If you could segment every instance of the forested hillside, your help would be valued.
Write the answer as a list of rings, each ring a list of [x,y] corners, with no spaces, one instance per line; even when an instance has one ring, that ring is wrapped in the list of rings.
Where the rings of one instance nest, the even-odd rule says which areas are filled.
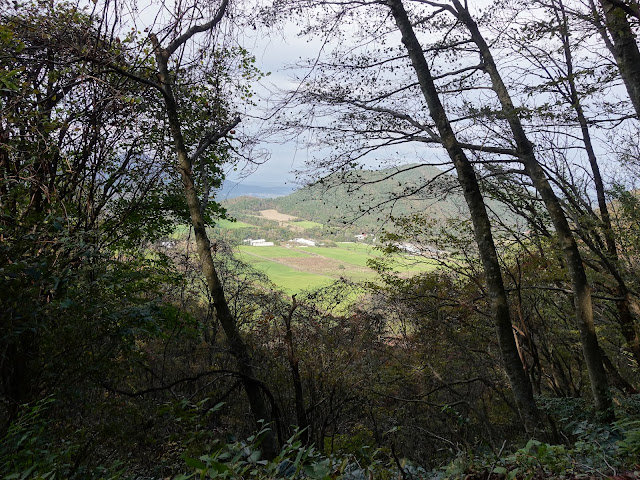
[[[394,230],[393,222],[388,221],[394,217],[404,217],[421,214],[435,221],[468,216],[468,210],[452,175],[429,165],[409,164],[387,169],[349,171],[345,174],[327,176],[308,186],[303,187],[288,195],[271,198],[239,197],[222,202],[231,214],[254,213],[268,209],[275,209],[280,212],[320,223],[336,229],[363,230],[377,232],[384,228]],[[487,203],[493,214],[503,218],[505,222],[515,224],[517,220],[502,203],[489,199]]]
[[[177,2],[43,1],[0,3],[0,479],[439,479],[640,478],[640,146],[640,10],[636,1],[503,0],[480,5],[454,0],[315,1],[307,0]],[[226,172],[266,160],[269,146],[289,144],[310,152],[300,176],[310,184],[287,196],[273,199],[217,199]],[[273,86],[250,48],[293,34],[309,59],[291,58],[293,78]],[[263,267],[268,262],[287,282],[276,285]]]
[[[350,171],[345,175],[332,175],[323,178],[311,186],[302,188],[290,195],[275,199],[274,202],[280,211],[316,221],[320,223],[340,226],[353,223],[360,227],[373,231],[379,230],[381,224],[392,216],[400,217],[419,212],[434,218],[440,219],[465,214],[463,200],[452,184],[453,178],[442,171],[427,165],[414,164],[391,169]]]

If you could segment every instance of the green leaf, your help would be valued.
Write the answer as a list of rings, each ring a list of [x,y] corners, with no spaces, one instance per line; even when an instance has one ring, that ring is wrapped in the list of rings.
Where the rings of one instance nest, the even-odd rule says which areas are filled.
[[[203,469],[207,468],[206,467],[206,466],[201,460],[193,458],[187,457],[183,460],[185,460],[186,465],[192,468]]]
[[[331,471],[328,460],[324,461],[305,466],[304,471],[305,475],[315,480],[320,480],[325,478]]]
[[[261,452],[259,450],[255,450],[257,451],[252,452],[250,456],[248,457],[247,461],[250,463],[255,463],[259,460],[261,456]]]
[[[226,465],[222,463],[214,461],[209,462],[209,471],[213,471],[220,474],[223,473],[227,472],[231,472],[231,469]]]

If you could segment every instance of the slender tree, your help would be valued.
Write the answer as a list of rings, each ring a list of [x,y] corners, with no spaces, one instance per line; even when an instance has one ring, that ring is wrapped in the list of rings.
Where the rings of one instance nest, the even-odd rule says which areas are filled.
[[[203,178],[202,199],[198,196],[194,167],[197,161],[203,164],[205,155],[209,152],[240,123],[240,118],[223,118],[213,105],[205,105],[211,114],[211,129],[200,134],[200,139],[190,139],[198,144],[190,153],[185,138],[185,132],[189,127],[181,103],[179,80],[191,67],[182,66],[184,54],[197,36],[212,36],[223,20],[229,7],[229,0],[222,0],[210,17],[203,19],[195,13],[197,20],[189,19],[188,9],[178,13],[175,27],[169,28],[169,34],[161,36],[153,31],[149,33],[155,66],[143,61],[134,62],[134,68],[115,59],[107,61],[90,58],[117,74],[153,88],[161,95],[162,113],[165,117],[176,158],[176,166],[181,178],[186,207],[194,230],[198,254],[218,321],[224,332],[231,351],[238,363],[238,372],[247,395],[255,421],[271,422],[271,415],[262,394],[262,383],[257,379],[250,352],[240,332],[236,321],[230,310],[212,255],[212,247],[205,228],[207,219],[205,212],[208,202],[210,184]],[[274,433],[267,430],[262,445],[266,457],[274,457],[277,453],[277,442]],[[190,23],[186,29],[180,30],[183,22]],[[167,38],[173,39],[163,45]]]
[[[600,0],[599,3],[604,13],[604,21],[607,31],[601,30],[606,43],[609,47],[618,67],[630,99],[639,119],[640,117],[640,52],[632,24],[640,19],[640,9],[636,2],[627,2],[623,0]],[[596,23],[600,23],[598,13],[592,3]],[[610,41],[607,36],[606,31],[610,36]]]
[[[411,87],[418,87],[436,128],[415,120],[400,107],[394,109],[381,106],[379,100],[386,95],[381,93],[371,100],[362,99],[351,93],[350,85],[328,92],[319,92],[311,98],[336,106],[343,105],[373,115],[369,125],[363,126],[359,114],[348,114],[346,118],[354,120],[354,133],[374,142],[379,138],[381,143],[387,145],[395,143],[388,136],[400,129],[399,123],[405,124],[415,132],[399,137],[399,141],[434,143],[442,144],[455,168],[457,178],[472,219],[476,242],[483,265],[492,317],[495,327],[503,363],[520,414],[528,430],[533,431],[538,426],[540,419],[535,403],[531,385],[520,358],[514,336],[508,299],[506,295],[489,217],[473,165],[465,153],[464,148],[482,151],[492,149],[481,145],[473,145],[461,142],[457,137],[442,103],[426,58],[401,1],[375,2],[346,2],[339,3],[342,9],[337,17],[354,15],[354,10],[361,7],[379,9],[380,5],[388,7],[402,38],[405,55],[400,54],[395,59],[409,58],[413,68]],[[347,154],[340,163],[342,169],[354,163],[351,155]],[[367,59],[360,62],[354,61],[356,72],[359,67],[367,68]],[[383,64],[383,60],[370,58],[371,66]],[[377,146],[364,144],[362,152],[374,150]],[[390,118],[385,128],[380,128],[386,115]],[[349,72],[349,67],[344,65],[340,73]],[[417,185],[414,189],[421,190],[425,185]],[[364,83],[369,83],[365,76],[361,75]],[[355,153],[357,159],[363,153]]]
[[[410,21],[401,0],[388,0],[388,6],[402,36],[402,41],[409,55],[424,97],[448,155],[454,163],[459,181],[473,222],[476,241],[483,264],[489,293],[492,311],[503,360],[518,406],[528,429],[534,429],[540,419],[536,408],[530,382],[524,371],[518,352],[514,337],[509,306],[497,257],[491,229],[491,225],[473,167],[467,158],[455,135],[441,102],[421,46],[414,32]]]
[[[447,10],[465,25],[479,51],[487,73],[490,78],[492,88],[497,97],[517,148],[518,159],[523,163],[525,170],[542,199],[551,218],[563,252],[572,281],[577,324],[597,409],[608,414],[612,414],[612,406],[606,374],[603,364],[594,324],[591,290],[580,253],[561,203],[553,189],[542,166],[537,160],[533,143],[528,138],[519,115],[493,56],[490,48],[468,9],[457,0],[452,0],[452,6],[434,2],[427,2],[436,7]]]
[[[588,198],[580,194],[571,178],[558,176],[555,181],[561,189],[576,220],[576,233],[582,242],[598,259],[599,271],[608,273],[612,278],[616,286],[610,289],[616,298],[617,318],[623,336],[636,361],[640,363],[640,339],[636,327],[633,312],[635,300],[626,275],[621,263],[610,211],[605,182],[601,170],[602,154],[598,155],[593,129],[584,105],[589,99],[584,91],[590,89],[591,85],[579,85],[579,77],[587,70],[586,66],[577,63],[574,52],[579,51],[579,35],[576,26],[572,24],[569,17],[572,13],[565,6],[563,0],[555,0],[540,5],[546,7],[549,15],[548,23],[540,22],[535,35],[546,40],[550,34],[559,40],[562,54],[557,56],[550,49],[535,45],[530,37],[526,40],[512,37],[522,49],[531,65],[547,80],[541,87],[557,95],[573,113],[591,172],[591,182],[595,190],[597,202],[597,210],[592,207]]]
[[[162,94],[169,126],[177,157],[178,167],[182,180],[186,199],[196,239],[198,253],[216,312],[216,316],[224,331],[232,351],[237,358],[240,375],[256,420],[270,420],[270,415],[262,395],[260,384],[256,380],[250,354],[227,303],[221,283],[216,271],[211,252],[211,244],[205,229],[205,221],[193,179],[193,163],[209,146],[225,136],[241,121],[237,118],[220,130],[208,133],[194,153],[190,155],[184,142],[178,104],[173,87],[174,79],[169,67],[169,62],[173,54],[187,43],[196,34],[211,31],[221,22],[227,10],[228,0],[223,0],[213,18],[205,23],[192,26],[178,36],[164,48],[154,33],[150,34],[158,70],[157,74],[158,82],[157,86]],[[263,446],[267,456],[272,457],[278,452],[275,437],[270,431],[266,436]]]

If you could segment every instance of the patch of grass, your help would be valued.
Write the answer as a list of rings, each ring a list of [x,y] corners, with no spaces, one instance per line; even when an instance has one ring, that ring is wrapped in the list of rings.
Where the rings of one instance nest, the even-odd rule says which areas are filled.
[[[261,258],[250,255],[241,255],[241,259],[268,276],[271,281],[279,288],[289,294],[293,294],[306,290],[311,290],[323,287],[328,285],[334,281],[332,277],[300,271],[286,265],[271,260],[267,258]],[[256,248],[270,248],[268,247],[253,247]]]
[[[233,230],[237,229],[254,227],[254,226],[244,222],[238,221],[233,222],[225,219],[221,219],[216,222],[216,227],[222,229]]]
[[[361,266],[368,266],[367,261],[372,258],[379,258],[384,256],[384,254],[370,245],[362,243],[338,242],[338,249],[322,249],[325,250],[338,250],[336,256],[332,257],[350,263]],[[403,254],[398,254],[391,257],[390,266],[400,272],[413,273],[429,272],[437,268],[440,264],[436,261],[428,259],[423,257]],[[346,251],[348,256],[344,258],[345,252]]]
[[[372,246],[353,243],[337,243],[338,247],[336,248],[313,247],[309,247],[304,250],[312,253],[339,261],[345,264],[349,264],[361,267],[367,267],[367,261],[372,257],[380,256],[381,252],[375,251]]]
[[[237,247],[239,252],[261,257],[270,258],[297,257],[306,257],[307,254],[296,248],[291,248],[275,246],[269,247],[259,247],[245,245]]]
[[[323,228],[323,224],[311,221],[306,221],[302,220],[304,221],[296,221],[290,222],[291,225],[304,228],[305,229],[319,228]]]

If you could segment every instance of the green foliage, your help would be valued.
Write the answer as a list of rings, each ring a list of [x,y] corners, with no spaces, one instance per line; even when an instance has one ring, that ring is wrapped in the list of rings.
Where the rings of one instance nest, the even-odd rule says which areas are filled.
[[[49,396],[31,405],[22,405],[17,417],[10,424],[5,435],[0,441],[0,477],[4,480],[38,480],[89,479],[114,480],[121,477],[120,467],[117,461],[108,467],[100,466],[87,470],[83,466],[83,446],[80,438],[73,437],[60,441],[56,437],[53,422],[46,417],[47,410],[53,407],[55,400]]]
[[[617,472],[636,469],[638,456],[640,452],[640,422],[628,418],[609,425],[596,424],[585,421],[578,422],[573,426],[572,435],[575,440],[570,444],[551,444],[533,439],[529,440],[525,446],[507,454],[497,457],[493,455],[477,456],[467,453],[460,455],[445,468],[443,477],[453,479],[486,474],[496,474],[508,479],[555,478],[578,477],[595,475],[600,476],[613,475]]]
[[[29,231],[34,226],[39,237],[45,237],[39,225],[49,217],[54,217],[76,233],[84,231],[95,245],[128,248],[164,235],[171,230],[176,209],[172,203],[168,185],[178,177],[167,175],[166,163],[161,161],[161,150],[154,147],[157,157],[151,158],[148,146],[161,143],[162,129],[157,126],[156,109],[148,88],[129,82],[117,84],[118,96],[113,95],[113,87],[119,80],[103,68],[95,65],[90,59],[102,64],[116,60],[127,62],[122,50],[135,44],[129,37],[123,42],[103,42],[92,17],[67,1],[49,5],[39,2],[27,2],[3,12],[0,28],[8,47],[0,57],[0,71],[13,72],[12,80],[19,88],[0,92],[3,123],[1,192],[3,199],[0,208],[2,234],[13,241],[21,228]]]
[[[273,459],[263,459],[259,448],[261,436],[266,432],[266,428],[246,440],[222,444],[215,453],[201,456],[197,458],[185,458],[185,463],[195,472],[174,477],[174,480],[201,479],[253,479],[257,480],[288,479],[327,480],[335,479],[354,480],[366,480],[372,478],[384,480],[398,478],[399,474],[398,467],[384,460],[376,451],[368,454],[368,461],[364,463],[349,455],[324,456],[313,446],[304,446],[300,440],[301,432],[297,432],[286,441],[278,455]],[[414,479],[426,478],[425,471],[405,461],[401,467],[412,474]],[[359,445],[362,450],[370,450],[366,445]]]
[[[37,479],[58,478],[65,478],[68,474],[71,467],[71,457],[73,453],[73,446],[64,451],[52,451],[48,448],[46,434],[48,423],[42,416],[43,412],[53,400],[44,398],[32,406],[24,405],[21,410],[18,417],[9,426],[5,435],[0,442],[0,470],[5,480],[33,478]]]
[[[561,445],[551,445],[535,440],[530,440],[525,446],[512,454],[502,458],[497,466],[493,468],[493,473],[506,474],[508,480],[521,476],[525,478],[532,478],[540,469],[546,475],[558,475],[567,473],[571,463],[565,446]]]
[[[31,2],[10,6],[0,14],[0,282],[0,424],[6,425],[0,445],[0,475],[5,479],[141,477],[167,478],[185,469],[180,478],[420,479],[430,476],[403,456],[433,467],[464,451],[440,476],[459,478],[470,473],[515,477],[612,474],[614,469],[631,468],[640,454],[640,425],[629,404],[614,426],[594,423],[590,406],[582,400],[587,382],[571,317],[574,307],[562,289],[566,281],[546,215],[526,184],[516,183],[506,169],[489,169],[478,151],[478,170],[486,179],[484,190],[523,214],[536,239],[509,227],[511,217],[499,203],[489,203],[507,233],[496,236],[518,344],[541,407],[559,423],[564,445],[524,439],[488,316],[489,302],[468,219],[454,219],[462,202],[445,174],[441,186],[430,182],[441,170],[409,164],[406,172],[361,170],[330,176],[287,197],[272,200],[242,199],[227,203],[231,212],[244,222],[219,221],[217,230],[238,240],[266,230],[275,241],[299,234],[325,236],[328,225],[348,225],[333,237],[353,240],[354,233],[371,232],[389,218],[395,221],[385,238],[391,258],[362,244],[331,243],[331,248],[239,248],[247,262],[271,275],[287,293],[300,292],[304,278],[321,290],[299,293],[296,304],[280,294],[264,276],[225,254],[221,241],[215,259],[232,312],[248,342],[265,395],[280,419],[277,433],[289,438],[276,459],[263,459],[260,442],[267,428],[244,441],[220,440],[233,431],[242,439],[252,428],[234,359],[229,354],[190,245],[155,250],[152,244],[189,219],[160,94],[147,83],[155,81],[154,64],[146,33],[132,31],[118,39],[107,36],[109,15],[90,16],[70,2]],[[194,152],[205,136],[224,130],[242,104],[253,104],[251,82],[262,78],[251,53],[224,40],[211,49],[195,44],[185,49],[185,63],[170,64],[187,151]],[[618,186],[613,190],[622,276],[630,287],[637,286],[640,206],[636,192]],[[615,367],[634,380],[612,317],[611,299],[619,294],[601,272],[593,272],[597,326]],[[220,139],[192,163],[198,193],[218,188],[235,157],[230,135]],[[436,264],[401,253],[401,242],[442,248],[439,264],[451,270],[431,271]],[[256,216],[260,209],[276,209],[305,219],[295,222],[279,222]],[[554,119],[552,104],[533,110],[520,106],[515,113],[529,119]],[[335,277],[364,280],[374,277],[373,266],[387,283],[370,290]],[[210,228],[226,209],[211,200],[202,210]],[[595,227],[576,214],[574,227],[601,244]],[[310,430],[292,435],[298,420],[297,395]],[[468,111],[492,121],[498,118],[495,108],[481,107]],[[326,270],[303,271],[306,259],[325,263]],[[432,202],[447,190],[450,202]],[[506,454],[492,455],[504,441]],[[423,197],[406,200],[419,189]],[[609,262],[605,254],[593,266]],[[378,181],[395,172],[391,182]],[[584,70],[576,78],[591,78]]]
[[[435,215],[450,213],[456,209],[449,204],[441,204],[437,210],[429,207],[431,202],[427,199],[418,201],[414,200],[410,201],[402,198],[403,193],[415,186],[418,181],[435,177],[442,172],[432,167],[425,166],[421,168],[399,173],[394,169],[376,171],[366,170],[355,170],[342,174],[334,174],[299,190],[290,195],[272,200],[280,211],[335,228],[340,228],[353,222],[354,232],[361,233],[361,229],[376,230],[392,210],[396,214],[407,214],[413,211],[429,210]],[[390,174],[395,170],[396,174],[392,180],[387,182],[375,181]],[[381,205],[380,208],[369,211],[370,205]],[[390,202],[394,198],[401,198],[395,202]]]
[[[635,462],[640,456],[640,420],[625,419],[615,423],[615,429],[623,438],[617,441],[617,452],[620,458],[621,458],[628,462]]]
[[[267,431],[267,427],[244,441],[223,444],[215,453],[201,456],[197,459],[188,457],[184,459],[188,467],[194,468],[196,472],[192,474],[176,476],[173,480],[185,480],[191,478],[250,478],[254,479],[285,478],[292,478],[303,472],[315,479],[325,479],[329,472],[329,462],[325,459],[321,460],[318,452],[312,447],[304,448],[297,435],[292,436],[284,445],[279,455],[273,460],[263,460],[259,447],[262,437]]]
[[[197,455],[214,447],[218,441],[214,434],[208,426],[208,423],[217,415],[224,405],[222,401],[212,405],[213,398],[207,396],[196,402],[192,402],[187,399],[183,399],[167,403],[159,407],[156,414],[159,416],[167,416],[184,427],[180,434],[171,434],[167,440],[171,443],[176,443],[180,445],[183,456],[192,456]]]
[[[395,168],[376,170],[353,170],[340,174],[334,174],[324,178],[289,195],[270,200],[275,208],[282,212],[331,227],[337,231],[344,227],[351,234],[356,233],[378,231],[382,225],[388,224],[389,217],[407,217],[417,214],[440,220],[459,216],[460,208],[465,209],[464,202],[458,194],[450,194],[441,199],[440,190],[454,179],[446,174],[429,189],[423,190],[421,195],[413,196],[406,194],[420,185],[430,182],[443,174],[442,170],[426,165],[405,165],[399,169]],[[513,218],[499,202],[489,201],[491,208],[507,220]],[[391,176],[389,180],[383,182],[379,180]],[[392,231],[394,226],[388,226]]]

